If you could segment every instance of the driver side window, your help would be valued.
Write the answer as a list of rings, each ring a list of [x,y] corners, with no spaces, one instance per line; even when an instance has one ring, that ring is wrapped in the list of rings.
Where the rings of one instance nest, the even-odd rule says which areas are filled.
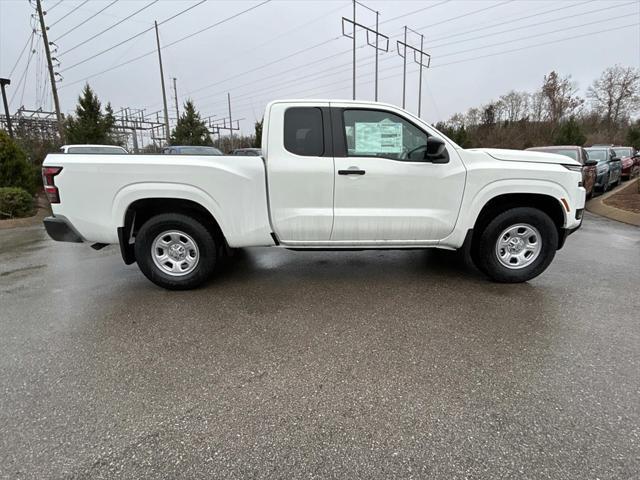
[[[401,117],[390,112],[379,110],[368,110],[346,109],[343,114],[348,157],[380,157],[404,161],[424,161],[426,153],[428,134]]]

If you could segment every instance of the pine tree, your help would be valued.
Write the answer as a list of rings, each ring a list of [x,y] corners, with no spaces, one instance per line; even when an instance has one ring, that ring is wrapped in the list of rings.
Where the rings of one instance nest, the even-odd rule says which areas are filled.
[[[255,121],[255,138],[253,146],[257,148],[261,148],[262,142],[262,135],[264,118],[259,121]]]
[[[554,145],[576,145],[583,146],[586,140],[586,137],[580,125],[573,116],[569,118],[569,119],[561,123],[559,130],[554,139]]]
[[[209,132],[204,122],[196,110],[192,100],[187,100],[183,109],[183,113],[178,120],[177,124],[171,135],[170,141],[171,145],[182,145],[209,146],[213,145]]]
[[[626,144],[631,146],[640,151],[640,120],[637,120],[635,125],[630,126],[627,133],[626,138]]]
[[[116,142],[113,133],[113,128],[115,124],[115,120],[111,106],[108,103],[105,109],[105,113],[102,112],[101,104],[97,96],[87,83],[78,99],[78,104],[75,111],[75,116],[71,115],[67,118],[65,125],[65,135],[67,143],[72,144],[112,144]]]

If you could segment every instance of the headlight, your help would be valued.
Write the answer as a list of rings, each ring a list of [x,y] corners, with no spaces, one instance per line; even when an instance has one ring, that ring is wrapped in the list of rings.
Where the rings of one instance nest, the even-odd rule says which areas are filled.
[[[571,171],[577,172],[581,172],[582,171],[582,167],[581,165],[563,164],[563,166],[567,169]]]

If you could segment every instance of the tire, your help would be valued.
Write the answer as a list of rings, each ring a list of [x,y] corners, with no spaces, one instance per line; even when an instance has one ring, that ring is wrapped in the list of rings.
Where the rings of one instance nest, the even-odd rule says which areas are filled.
[[[607,176],[606,179],[603,180],[602,191],[603,194],[606,193],[609,187],[609,176]]]
[[[552,219],[545,213],[538,209],[527,207],[517,207],[505,211],[496,216],[483,230],[477,240],[477,246],[475,258],[476,264],[483,273],[496,282],[505,283],[518,283],[530,280],[538,276],[546,269],[553,259],[558,245],[558,231]],[[516,257],[519,264],[511,262]],[[535,238],[535,242],[530,241]]]
[[[198,287],[210,278],[218,262],[220,247],[220,242],[213,231],[205,227],[201,221],[188,215],[170,213],[155,216],[146,221],[137,233],[134,245],[137,262],[142,273],[151,281],[161,287],[171,290],[186,290]]]

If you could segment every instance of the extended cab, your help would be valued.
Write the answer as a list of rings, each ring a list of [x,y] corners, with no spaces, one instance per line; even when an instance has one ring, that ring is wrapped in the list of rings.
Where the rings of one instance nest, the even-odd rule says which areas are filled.
[[[169,289],[193,288],[207,280],[229,247],[268,246],[300,250],[436,248],[467,250],[477,267],[496,282],[523,282],[543,273],[569,234],[580,226],[585,199],[580,163],[565,156],[547,153],[491,149],[462,149],[440,132],[408,112],[391,105],[370,102],[290,100],[272,102],[266,107],[261,156],[81,155],[50,154],[43,164],[43,180],[55,215],[44,220],[49,235],[56,240],[94,243],[96,248],[118,242],[125,264],[137,262],[143,273],[156,284]]]

